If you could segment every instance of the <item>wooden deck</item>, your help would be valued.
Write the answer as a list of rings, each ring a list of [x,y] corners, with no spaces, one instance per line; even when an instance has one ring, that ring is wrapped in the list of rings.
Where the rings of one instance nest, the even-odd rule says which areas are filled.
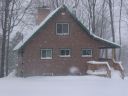
[[[105,69],[107,71],[106,76],[110,78],[111,78],[111,69],[112,67],[115,71],[116,70],[120,71],[121,75],[121,78],[124,79],[124,69],[121,63],[122,62],[116,62],[115,60],[111,59],[102,59],[104,58],[100,59],[97,61],[91,61],[87,62],[88,64],[88,70],[92,70],[94,72],[97,70],[101,69]],[[98,75],[98,74],[97,73],[97,75]]]

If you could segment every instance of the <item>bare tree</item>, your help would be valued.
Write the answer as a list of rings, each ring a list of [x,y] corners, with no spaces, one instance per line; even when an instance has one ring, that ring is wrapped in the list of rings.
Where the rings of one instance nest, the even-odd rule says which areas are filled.
[[[1,8],[2,6],[1,15],[1,19],[2,31],[3,35],[2,40],[2,47],[1,62],[1,68],[0,77],[4,77],[4,69],[6,69],[6,74],[7,76],[8,72],[8,55],[9,51],[8,50],[9,48],[10,34],[13,30],[22,20],[30,4],[30,2],[27,7],[25,7],[22,14],[20,13],[22,12],[21,9],[23,7],[22,5],[23,1],[19,0],[2,0],[1,5],[2,5]],[[5,67],[5,61],[6,63],[6,68]]]
[[[102,13],[101,26],[101,30],[100,37],[104,36],[103,35],[103,27],[105,14],[105,0],[104,0],[102,6]]]
[[[112,2],[113,1],[109,0],[109,8],[111,21],[111,25],[112,35],[112,39],[114,43],[115,41],[115,37],[114,24],[114,20],[113,22],[114,18],[113,20],[113,13]]]
[[[120,45],[122,45],[122,40],[121,35],[122,37],[121,32],[121,24],[122,12],[122,4],[123,0],[120,0],[120,10],[119,23],[119,35]],[[119,58],[118,58],[120,61],[121,57],[121,49],[120,47],[119,54]]]
[[[6,41],[6,37],[8,25],[9,12],[9,8],[10,0],[4,0],[6,1],[2,0],[1,4],[2,2],[2,15],[1,13],[2,19],[1,18],[2,28],[3,33],[2,38],[2,47],[1,60],[1,68],[0,77],[4,77],[4,73],[5,59],[5,51]]]
[[[96,1],[98,0],[88,0],[89,12],[90,20],[91,24],[92,32],[95,33],[95,13]]]
[[[109,0],[109,5],[110,17],[111,21],[110,19],[111,23],[110,22],[111,26],[112,36],[112,41],[115,42],[115,37],[114,24],[113,13],[112,2],[113,1]],[[112,49],[112,55],[113,59],[116,59],[116,53],[115,49]]]

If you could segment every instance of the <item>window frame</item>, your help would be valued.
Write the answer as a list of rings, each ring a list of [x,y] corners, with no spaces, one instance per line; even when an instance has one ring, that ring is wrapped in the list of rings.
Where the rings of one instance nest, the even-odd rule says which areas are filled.
[[[61,36],[65,35],[69,35],[69,26],[70,28],[69,23],[56,23],[56,35],[60,35]],[[62,24],[62,31],[63,31],[63,24],[68,24],[68,32],[67,33],[63,33],[63,32],[62,33],[58,33],[57,30],[57,26],[58,24]]]
[[[52,59],[53,57],[53,49],[51,48],[44,48],[40,49],[40,56],[41,54],[40,58],[43,59]],[[51,52],[51,57],[49,57],[45,56],[47,57],[42,57],[42,51],[45,50],[46,51],[46,55],[47,55],[47,49],[48,50],[52,51]]]
[[[82,48],[81,51],[81,57],[92,57],[93,55],[93,49],[91,48]],[[83,50],[91,50],[91,54],[89,55],[83,55]]]
[[[60,48],[59,51],[59,56],[62,57],[71,57],[71,49],[69,48]],[[61,50],[69,50],[69,55],[61,55]]]

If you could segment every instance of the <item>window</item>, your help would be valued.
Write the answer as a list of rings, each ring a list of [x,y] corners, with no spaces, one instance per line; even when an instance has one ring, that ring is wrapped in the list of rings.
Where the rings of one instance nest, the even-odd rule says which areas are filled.
[[[67,23],[57,23],[56,26],[56,34],[59,35],[69,35],[69,24]]]
[[[60,49],[60,57],[70,57],[70,49],[66,48],[62,48],[64,49]]]
[[[41,49],[41,59],[52,59],[52,49]]]
[[[92,49],[82,49],[82,57],[92,57]]]

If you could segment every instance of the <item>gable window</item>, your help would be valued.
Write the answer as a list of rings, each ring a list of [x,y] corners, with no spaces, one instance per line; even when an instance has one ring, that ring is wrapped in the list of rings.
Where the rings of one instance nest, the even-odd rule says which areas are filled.
[[[52,49],[41,49],[41,59],[52,59]]]
[[[67,23],[57,23],[56,26],[56,34],[59,35],[69,35],[69,24]]]
[[[61,50],[60,48],[60,57],[70,57],[70,49],[66,48],[62,48]]]
[[[86,48],[82,49],[82,57],[92,57],[92,49],[89,49]]]

